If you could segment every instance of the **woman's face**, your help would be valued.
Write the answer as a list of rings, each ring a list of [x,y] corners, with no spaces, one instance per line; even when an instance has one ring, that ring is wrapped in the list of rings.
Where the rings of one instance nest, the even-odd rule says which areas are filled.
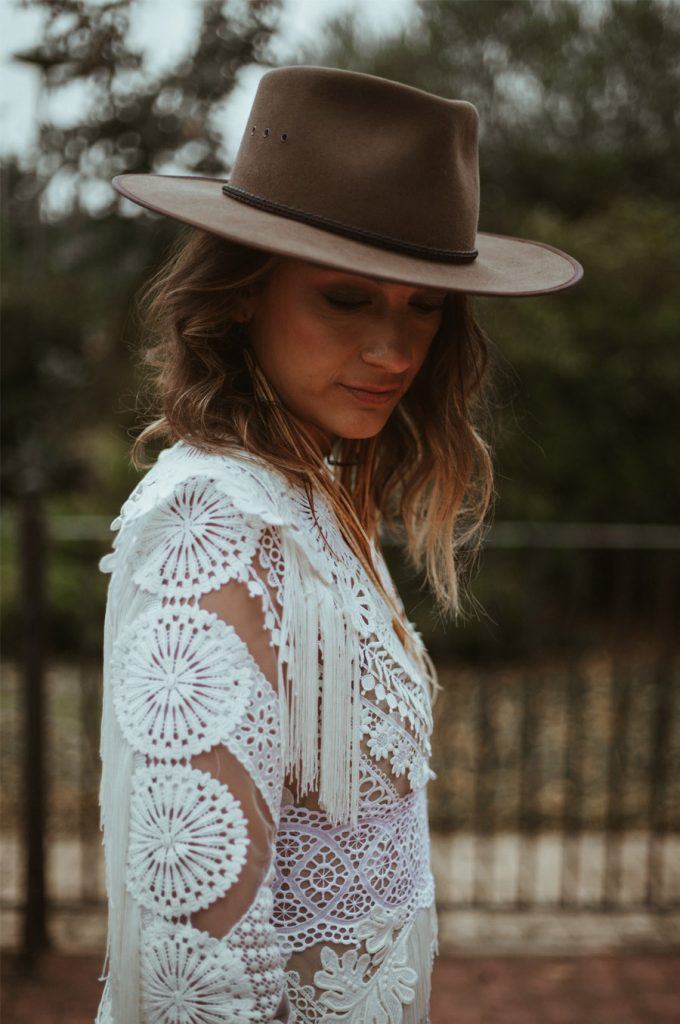
[[[253,348],[264,373],[286,406],[304,421],[309,433],[327,454],[335,436],[351,439],[369,438],[379,432],[420,369],[441,320],[445,290],[394,283],[331,268],[293,258],[284,258],[249,298],[246,309]],[[391,389],[380,401],[350,389]]]

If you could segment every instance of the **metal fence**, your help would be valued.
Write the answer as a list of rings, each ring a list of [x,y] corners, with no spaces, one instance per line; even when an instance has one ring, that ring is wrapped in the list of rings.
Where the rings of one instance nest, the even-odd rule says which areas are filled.
[[[432,765],[438,776],[428,788],[438,900],[442,913],[549,910],[553,914],[577,910],[601,912],[643,911],[659,921],[680,908],[680,736],[678,651],[680,528],[621,524],[536,524],[500,522],[490,530],[475,586],[485,613],[456,630],[438,628],[426,599],[414,597],[394,572],[411,613],[431,649],[444,688],[436,703]],[[95,562],[110,540],[107,522],[95,517],[60,517],[44,527],[39,506],[28,505],[16,534],[18,558],[15,579],[20,595],[21,658],[4,664],[2,734],[3,879],[0,894],[4,945],[22,948],[29,960],[50,942],[63,948],[92,948],[104,940],[105,912],[101,836],[98,830],[99,734],[101,702],[101,658],[95,647],[102,628],[102,592]],[[70,619],[63,608],[78,608],[79,624],[73,634],[87,637],[77,657],[55,657],[55,623],[67,631]],[[55,578],[49,574],[59,556],[77,548],[85,585],[74,584],[72,562]]]

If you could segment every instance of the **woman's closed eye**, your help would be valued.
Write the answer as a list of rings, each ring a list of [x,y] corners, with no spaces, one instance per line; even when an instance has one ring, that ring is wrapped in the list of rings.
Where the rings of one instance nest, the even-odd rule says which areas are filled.
[[[443,310],[444,306],[444,302],[440,302],[435,304],[419,303],[413,302],[411,305],[422,312],[429,313],[439,312]]]
[[[370,304],[371,299],[352,300],[326,294],[325,298],[332,306],[350,310],[355,310]],[[443,302],[435,304],[419,303],[413,302],[409,304],[420,312],[428,314],[443,310]]]
[[[331,295],[325,295],[324,297],[330,304],[338,307],[351,308],[357,308],[363,305],[365,305],[368,300],[347,300]]]

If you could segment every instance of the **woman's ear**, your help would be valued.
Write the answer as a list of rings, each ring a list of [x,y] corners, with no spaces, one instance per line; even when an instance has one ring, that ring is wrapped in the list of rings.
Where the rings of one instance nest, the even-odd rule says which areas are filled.
[[[254,313],[255,303],[255,290],[253,285],[246,285],[241,290],[234,314],[234,320],[243,323],[247,323],[252,317]]]

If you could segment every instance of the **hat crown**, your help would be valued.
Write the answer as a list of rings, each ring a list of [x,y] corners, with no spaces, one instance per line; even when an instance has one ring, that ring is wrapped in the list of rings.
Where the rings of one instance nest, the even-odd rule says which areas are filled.
[[[404,84],[359,72],[310,66],[273,68],[260,80],[225,193],[243,201],[346,234],[435,259],[474,260],[479,211],[478,112],[472,103],[438,96]]]

